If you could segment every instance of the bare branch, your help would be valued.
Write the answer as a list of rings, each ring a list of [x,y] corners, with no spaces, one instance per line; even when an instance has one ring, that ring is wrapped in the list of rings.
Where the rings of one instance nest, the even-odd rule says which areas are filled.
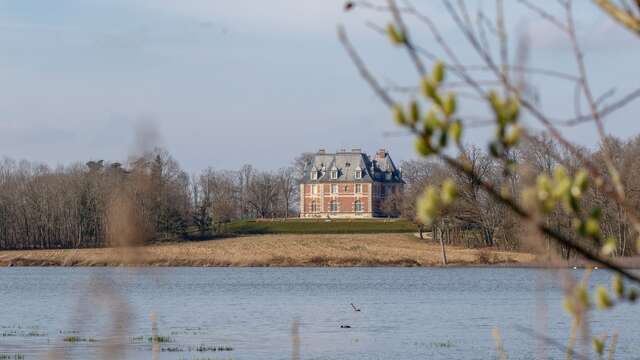
[[[528,8],[532,11],[536,13],[544,19],[548,21],[552,24],[557,27],[564,32],[567,32],[567,26],[554,16],[548,12],[538,6],[531,3],[527,0],[518,0],[521,4]]]
[[[338,28],[338,35],[339,39],[353,63],[359,71],[360,74],[387,107],[392,107],[395,103],[393,99],[389,95],[379,84],[375,78],[371,75],[366,66],[352,45],[348,38],[344,27],[340,26]]]

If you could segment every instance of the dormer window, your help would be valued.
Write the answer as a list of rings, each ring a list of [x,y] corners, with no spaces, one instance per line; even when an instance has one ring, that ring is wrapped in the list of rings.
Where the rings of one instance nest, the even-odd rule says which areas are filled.
[[[316,168],[314,167],[311,169],[310,176],[312,180],[317,180],[318,178],[318,172]]]
[[[362,170],[358,167],[357,169],[356,167],[355,174],[355,179],[361,179],[362,177]]]
[[[338,178],[338,172],[337,168],[333,167],[335,168],[332,168],[330,175],[331,179],[334,180]]]

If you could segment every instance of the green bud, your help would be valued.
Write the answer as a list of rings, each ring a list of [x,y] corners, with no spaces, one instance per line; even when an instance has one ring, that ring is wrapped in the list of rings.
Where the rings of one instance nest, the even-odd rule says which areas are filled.
[[[416,206],[417,217],[420,222],[426,225],[431,225],[436,216],[439,210],[439,197],[437,191],[433,186],[428,186],[418,200]]]
[[[622,278],[619,274],[616,274],[612,279],[612,290],[618,297],[619,298],[623,298],[624,296],[624,284]]]
[[[505,138],[504,141],[505,145],[510,147],[511,146],[515,145],[519,140],[522,134],[523,130],[520,126],[516,125],[514,125],[509,133]]]
[[[456,110],[456,99],[454,94],[452,93],[448,93],[443,105],[443,109],[444,113],[447,118],[451,117],[455,112]]]
[[[520,104],[517,98],[515,97],[511,97],[508,102],[504,107],[505,107],[506,117],[507,121],[511,123],[515,123],[517,120],[519,116]]]
[[[459,120],[457,120],[451,124],[449,128],[449,135],[456,143],[460,143],[461,139],[462,131],[462,122]]]
[[[400,33],[392,23],[389,23],[387,26],[386,31],[387,29],[387,35],[392,43],[395,45],[399,45],[405,42],[405,39],[404,34]]]
[[[542,174],[537,177],[536,181],[536,185],[538,192],[537,191],[537,196],[540,201],[544,201],[545,200],[551,196],[551,181],[549,177],[545,174]]]
[[[552,196],[556,199],[560,199],[564,197],[569,194],[570,186],[571,188],[571,183],[570,179],[566,178],[563,178],[556,182],[556,183],[552,191]]]
[[[603,339],[598,338],[594,336],[592,338],[592,345],[594,349],[595,352],[600,356],[602,356],[604,351],[605,344]]]
[[[441,84],[444,80],[445,73],[444,68],[444,64],[439,61],[434,64],[434,66],[432,71],[433,73],[433,79],[436,84],[437,85]]]
[[[444,148],[447,146],[448,140],[448,135],[446,131],[442,131],[440,134],[439,141],[439,146],[440,148]]]
[[[575,315],[576,313],[575,305],[573,299],[569,298],[565,298],[563,304],[563,306],[565,310],[568,313],[572,315]]]
[[[574,290],[576,299],[582,307],[586,309],[590,307],[591,305],[589,299],[588,291],[587,290],[585,286],[581,285],[580,286],[576,286]]]
[[[599,225],[598,220],[592,217],[589,217],[584,223],[585,228],[584,230],[587,236],[594,237],[598,237],[600,233],[600,229]]]
[[[457,190],[455,184],[451,179],[446,179],[442,184],[442,190],[441,194],[442,202],[445,206],[447,206],[451,205],[457,196]]]
[[[596,290],[596,306],[600,309],[608,309],[612,307],[613,303],[605,287],[599,286]]]
[[[491,105],[495,113],[498,113],[502,107],[502,104],[495,90],[490,90],[488,94],[488,98]]]
[[[581,169],[576,173],[571,191],[572,195],[576,197],[576,198],[580,198],[587,189],[588,185],[588,175],[585,170]]]
[[[442,122],[438,117],[437,113],[432,109],[427,112],[425,119],[425,125],[433,130],[434,130],[441,127],[442,126]]]
[[[602,246],[601,251],[602,255],[607,256],[608,256],[614,253],[617,247],[617,242],[615,238],[613,237],[608,237],[605,241],[604,245]]]
[[[556,181],[560,181],[566,179],[568,179],[568,177],[566,169],[562,166],[556,166],[554,170],[554,172],[553,176]]]
[[[581,219],[577,218],[572,219],[572,224],[574,228],[578,233],[581,236],[586,237],[587,233],[585,223],[586,222]]]
[[[421,87],[423,95],[427,98],[434,100],[437,95],[435,86],[428,77],[425,76],[422,80],[421,83]]]
[[[435,153],[434,149],[431,146],[428,139],[421,137],[420,137],[416,139],[415,146],[416,150],[420,155],[425,156],[429,156]]]
[[[411,124],[415,124],[419,121],[420,117],[420,112],[418,103],[414,100],[413,99],[410,103],[410,116]]]
[[[405,125],[407,122],[407,120],[404,112],[399,104],[395,104],[392,109],[395,122],[399,125]]]
[[[502,153],[502,148],[500,144],[494,141],[492,141],[489,146],[489,150],[491,155],[494,157],[499,157]]]

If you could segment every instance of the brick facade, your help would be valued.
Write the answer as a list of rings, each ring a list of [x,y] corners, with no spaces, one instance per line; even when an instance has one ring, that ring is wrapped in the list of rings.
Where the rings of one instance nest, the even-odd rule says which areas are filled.
[[[403,184],[400,171],[396,169],[387,152],[383,150],[378,151],[373,159],[358,149],[354,149],[350,152],[340,151],[334,154],[328,154],[322,150],[317,153],[313,160],[305,169],[305,173],[300,186],[300,211],[301,217],[309,218],[318,217],[353,218],[368,218],[388,215],[383,213],[381,205],[387,195],[394,191],[401,191]]]

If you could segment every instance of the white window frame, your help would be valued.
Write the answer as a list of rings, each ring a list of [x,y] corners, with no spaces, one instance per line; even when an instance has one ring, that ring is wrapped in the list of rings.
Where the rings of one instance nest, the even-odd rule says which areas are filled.
[[[330,176],[332,180],[334,180],[338,178],[338,170],[331,170]]]
[[[331,200],[329,204],[329,211],[332,212],[337,212],[338,210],[338,204],[336,200]]]
[[[317,180],[318,178],[318,172],[316,171],[311,171],[311,179],[313,180]]]
[[[356,168],[355,175],[355,179],[361,179],[362,177],[362,170],[358,168],[357,170]]]
[[[339,190],[339,188],[338,184],[334,183],[335,184],[331,184],[331,193],[333,194],[337,194]]]
[[[362,212],[363,210],[362,205],[362,201],[360,200],[355,200],[354,205],[354,211],[357,212]]]
[[[318,194],[318,185],[316,184],[312,184],[311,187],[311,193],[314,195]]]
[[[355,193],[362,193],[362,184],[355,184]]]
[[[311,205],[311,209],[309,210],[313,213],[318,212],[318,209],[316,200],[312,200]]]

